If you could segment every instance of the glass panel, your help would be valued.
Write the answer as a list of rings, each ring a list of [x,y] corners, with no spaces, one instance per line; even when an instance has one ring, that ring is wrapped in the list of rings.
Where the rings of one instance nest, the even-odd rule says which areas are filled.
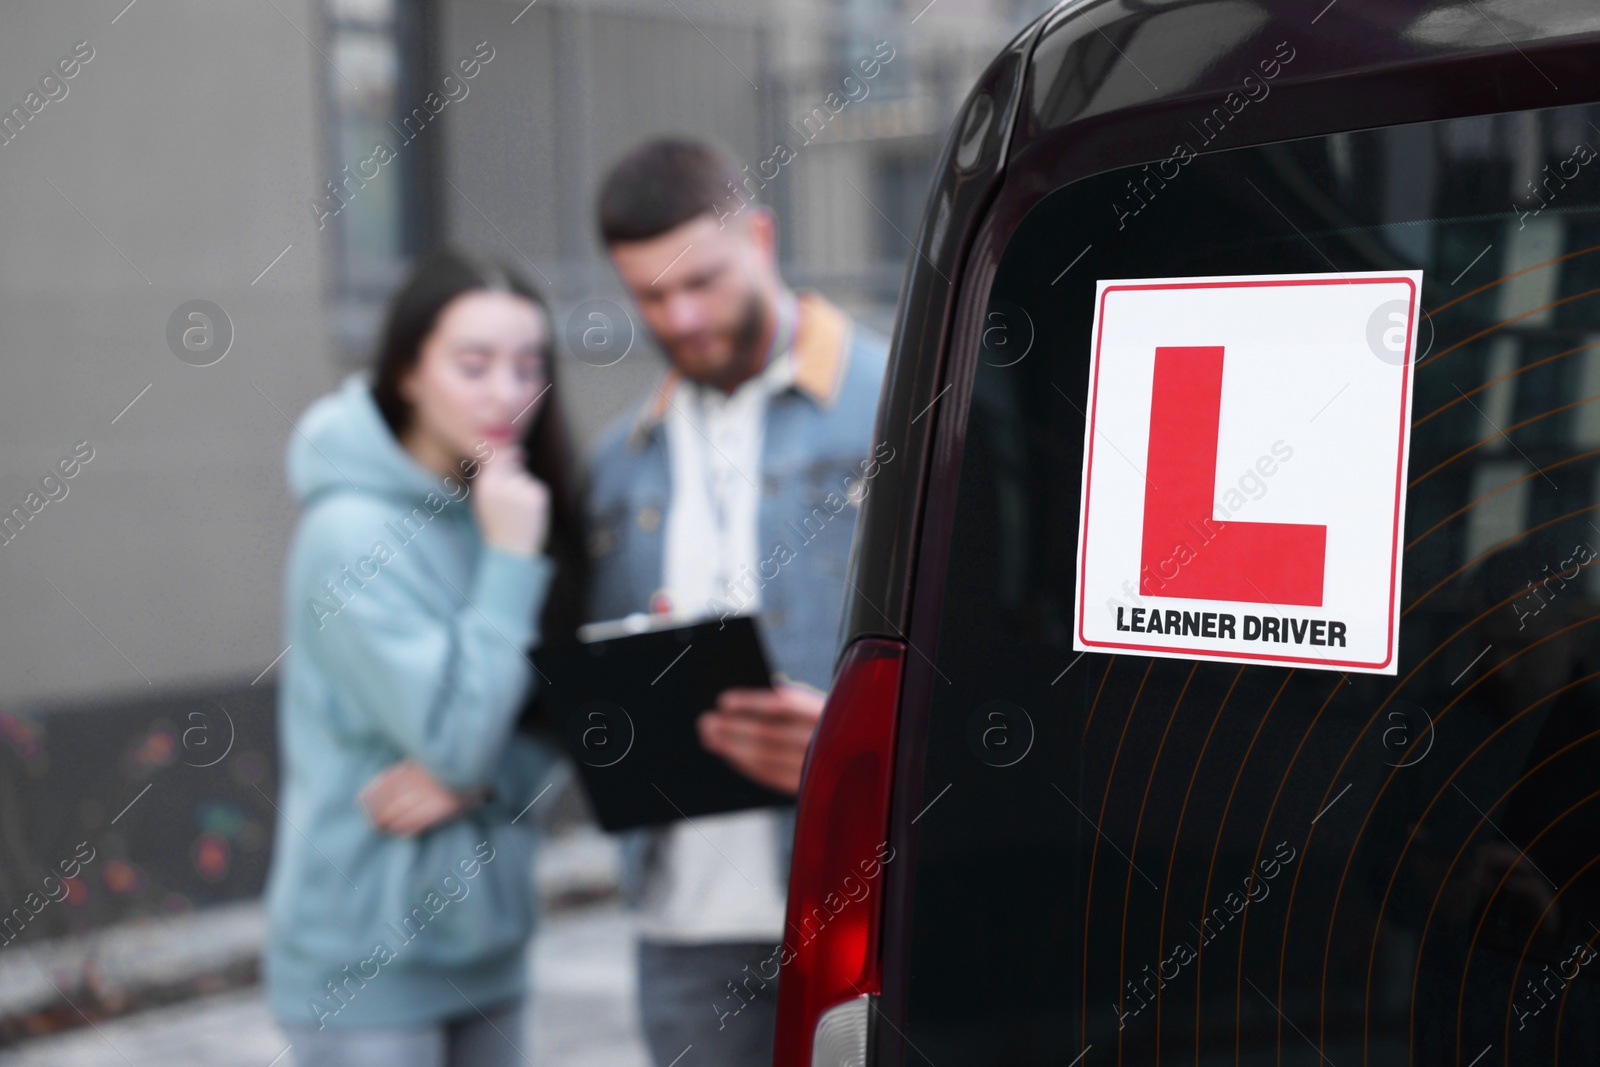
[[[394,0],[328,0],[328,11],[333,18],[341,21],[364,22],[375,24],[387,24],[392,21],[394,12]]]
[[[341,354],[348,362],[366,363],[384,302],[403,274],[419,232],[425,231],[426,204],[418,203],[418,176],[427,147],[412,144],[417,128],[403,125],[410,109],[421,104],[421,92],[413,99],[402,99],[403,86],[426,71],[408,70],[408,49],[422,20],[422,7],[400,12],[392,0],[326,0],[326,63],[323,67],[328,90],[330,151],[327,172],[311,204],[321,228],[337,249],[334,308]]]
[[[1092,1044],[1085,1062],[1236,1064],[1600,1063],[1600,969],[1589,946],[1600,942],[1600,614],[1600,524],[1595,505],[1600,458],[1600,114],[1573,108],[1376,130],[1154,163],[1075,182],[1040,202],[1013,237],[993,283],[983,358],[973,380],[941,625],[921,806],[950,790],[918,823],[907,1061],[1069,1064]],[[1070,641],[1090,344],[1097,279],[1421,269],[1424,277],[1404,545],[1399,674],[1395,677],[1073,653]]]
[[[394,115],[398,67],[395,42],[391,34],[343,29],[335,35],[330,56],[339,73],[333,80],[336,121],[336,160],[340,166],[334,178],[345,205],[337,214],[342,223],[343,283],[352,291],[362,293],[385,287],[395,274],[395,261],[402,255],[400,178],[396,161],[377,149],[380,144],[398,153],[404,150],[404,139],[389,124]]]

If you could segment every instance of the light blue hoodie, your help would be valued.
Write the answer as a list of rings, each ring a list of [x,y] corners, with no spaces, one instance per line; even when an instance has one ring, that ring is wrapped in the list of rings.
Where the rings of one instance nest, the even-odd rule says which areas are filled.
[[[517,818],[551,778],[556,751],[512,731],[534,674],[524,652],[538,642],[537,619],[553,570],[547,557],[520,557],[485,545],[470,502],[470,482],[436,475],[406,453],[383,421],[364,375],[354,374],[304,412],[286,449],[288,483],[302,510],[287,561],[284,600],[286,653],[277,697],[282,770],[273,856],[266,894],[269,930],[263,970],[269,1004],[283,1023],[305,1027],[373,1027],[435,1021],[525,996],[525,948],[535,926],[530,818]],[[490,786],[491,798],[465,815],[415,837],[392,837],[373,829],[355,795],[376,773],[409,756],[452,787]]]

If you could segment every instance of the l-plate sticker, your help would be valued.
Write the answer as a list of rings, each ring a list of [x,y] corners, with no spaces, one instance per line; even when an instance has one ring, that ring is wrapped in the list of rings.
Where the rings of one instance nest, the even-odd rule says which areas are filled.
[[[1413,379],[1422,271],[1099,281],[1093,330],[1080,515],[1074,649],[1385,674],[1398,673],[1399,591]]]

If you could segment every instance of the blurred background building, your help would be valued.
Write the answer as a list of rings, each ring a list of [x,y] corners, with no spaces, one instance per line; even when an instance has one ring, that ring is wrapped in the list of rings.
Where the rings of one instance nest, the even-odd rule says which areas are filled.
[[[766,183],[760,197],[778,211],[784,273],[887,330],[933,163],[957,105],[995,51],[1045,5],[1008,0],[278,0],[226,5],[187,0],[100,0],[88,5],[9,5],[0,14],[0,337],[5,345],[0,416],[0,640],[0,902],[8,914],[83,842],[94,849],[67,896],[0,929],[0,1043],[137,1004],[92,951],[43,967],[20,950],[133,922],[176,921],[231,907],[246,926],[266,868],[274,797],[273,685],[282,655],[280,572],[294,518],[281,463],[292,422],[310,401],[366,362],[385,300],[416,253],[445,241],[493,251],[524,270],[552,298],[566,393],[582,444],[644,393],[662,364],[644,336],[621,358],[574,349],[569,339],[596,325],[624,340],[633,327],[593,232],[593,189],[606,163],[639,139],[665,131],[716,137]],[[149,1002],[201,989],[178,967],[142,993]],[[218,963],[219,981],[248,980],[248,962]],[[67,481],[52,475],[73,454],[89,457]]]

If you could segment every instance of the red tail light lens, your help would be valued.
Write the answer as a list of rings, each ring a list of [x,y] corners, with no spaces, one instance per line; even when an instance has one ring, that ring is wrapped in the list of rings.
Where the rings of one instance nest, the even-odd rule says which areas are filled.
[[[788,896],[786,939],[783,950],[774,1067],[809,1067],[814,1030],[821,1014],[836,1003],[880,991],[879,939],[884,865],[895,858],[887,840],[897,704],[906,649],[903,642],[874,639],[859,641],[846,652],[807,757],[799,803]]]

